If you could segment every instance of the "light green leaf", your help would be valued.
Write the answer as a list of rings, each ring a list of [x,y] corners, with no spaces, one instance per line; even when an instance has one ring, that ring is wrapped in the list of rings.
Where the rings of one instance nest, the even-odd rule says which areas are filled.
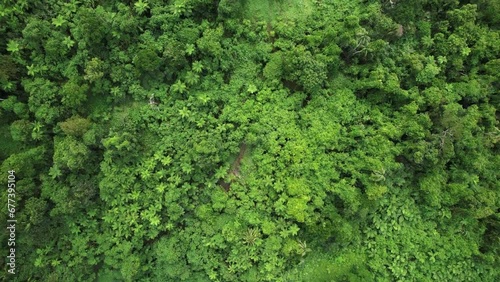
[[[247,91],[248,93],[252,93],[252,94],[256,92],[257,92],[258,89],[257,88],[254,84],[250,84],[248,87]]]
[[[186,54],[191,55],[194,53],[195,49],[195,48],[194,44],[187,44],[186,47]]]
[[[134,3],[134,8],[137,13],[140,14],[144,13],[149,7],[149,4],[147,2],[143,2],[142,0],[137,1],[139,2]]]
[[[183,107],[180,111],[179,109],[179,114],[180,114],[182,118],[186,118],[190,116],[191,112],[185,107]]]
[[[63,44],[65,44],[66,45],[68,49],[72,47],[73,46],[75,42],[73,40],[72,41],[70,36],[69,36],[68,36],[63,40]]]
[[[57,27],[59,27],[63,25],[66,21],[63,17],[62,15],[58,15],[56,18],[52,19],[52,24]]]
[[[62,175],[61,171],[60,170],[57,165],[55,165],[49,169],[49,175],[53,178],[51,179],[55,179]]]
[[[197,61],[195,61],[192,66],[192,70],[197,73],[201,73],[203,69],[203,66],[201,62]]]
[[[19,51],[19,43],[13,40],[9,40],[8,44],[7,45],[7,51],[14,53]]]

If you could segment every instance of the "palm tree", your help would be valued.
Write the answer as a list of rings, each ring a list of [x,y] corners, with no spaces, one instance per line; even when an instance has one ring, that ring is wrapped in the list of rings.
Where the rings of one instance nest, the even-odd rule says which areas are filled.
[[[250,246],[254,245],[255,241],[260,237],[260,233],[258,229],[256,228],[249,228],[245,233],[243,240],[244,240],[245,244],[250,245]]]
[[[384,168],[382,168],[382,169],[374,171],[371,176],[372,180],[376,182],[384,181],[386,178],[385,179],[385,174],[386,172]]]
[[[192,70],[196,73],[201,73],[203,69],[203,66],[201,62],[197,61],[193,62],[192,66]]]
[[[180,80],[179,79],[176,83],[171,86],[171,91],[175,93],[182,94],[186,92],[187,90],[187,86]]]
[[[191,71],[188,71],[186,74],[185,79],[187,84],[192,85],[194,85],[198,83],[199,79],[199,75]]]
[[[298,246],[299,244],[299,250],[302,258],[303,257],[309,252],[312,251],[311,249],[307,247],[307,245],[306,241],[303,241],[297,240]]]

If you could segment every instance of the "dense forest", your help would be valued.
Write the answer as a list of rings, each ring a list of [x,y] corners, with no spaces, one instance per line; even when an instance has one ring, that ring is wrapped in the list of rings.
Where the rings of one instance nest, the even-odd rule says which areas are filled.
[[[479,281],[500,281],[500,114],[500,1],[496,0],[147,0],[130,1],[78,0],[3,0],[0,5],[0,143],[1,222],[6,226],[0,235],[4,265],[0,280],[5,281]]]

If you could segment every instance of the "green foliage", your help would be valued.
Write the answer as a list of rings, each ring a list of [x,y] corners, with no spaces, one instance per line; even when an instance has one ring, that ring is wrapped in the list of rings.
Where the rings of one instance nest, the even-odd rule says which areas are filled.
[[[82,103],[86,101],[87,97],[87,92],[89,88],[87,84],[85,84],[78,80],[70,80],[64,84],[61,90],[62,100],[61,98],[61,103],[65,106],[69,108],[76,108],[82,105]],[[91,80],[98,79],[99,74],[94,74],[94,76],[90,75],[91,76],[85,76],[85,79]],[[89,77],[93,77],[92,79]]]
[[[10,132],[13,140],[19,142],[26,142],[30,140],[31,133],[33,130],[33,126],[29,121],[23,120],[15,120],[11,125]]]
[[[478,265],[478,260],[481,256],[476,239],[467,230],[478,223],[465,223],[463,219],[452,217],[452,213],[446,208],[437,209],[424,213],[418,210],[416,203],[408,198],[403,194],[391,194],[390,198],[380,201],[383,212],[377,213],[364,231],[367,236],[364,246],[370,259],[368,264],[375,277],[382,277],[389,280],[399,279],[406,280],[419,280],[427,278],[449,280],[458,279],[462,281],[478,279],[488,281],[494,281],[494,270],[490,268],[484,268]],[[441,215],[438,223],[426,220],[427,216]],[[461,233],[466,236],[456,236]],[[477,232],[475,236],[481,236]],[[407,199],[402,201],[402,197]]]
[[[122,2],[90,1],[8,1],[0,5],[0,89],[0,168],[3,174],[15,170],[16,188],[16,246],[16,276],[0,273],[0,280],[31,281],[498,281],[499,227],[498,144],[500,137],[497,108],[500,73],[500,39],[497,1],[351,1],[329,0],[234,1],[180,0],[167,2],[139,0]],[[6,244],[8,232],[0,236]],[[7,192],[0,199],[7,203]],[[8,178],[0,180],[6,188]]]
[[[87,119],[83,118],[79,116],[73,116],[65,121],[58,124],[66,135],[77,137],[83,136],[88,130],[91,125],[91,122]]]
[[[98,58],[92,58],[86,65],[84,79],[90,81],[90,82],[94,82],[103,77],[104,74],[103,69],[103,62]]]
[[[286,279],[294,281],[362,281],[371,280],[373,276],[370,273],[366,266],[366,259],[363,254],[353,252],[349,253],[344,253],[334,256],[333,255],[321,254],[315,255],[305,260],[303,264],[287,274]]]
[[[59,138],[54,141],[54,163],[57,167],[62,168],[68,168],[72,170],[84,169],[88,160],[90,156],[90,150],[83,144],[78,141],[72,137],[66,137],[61,139]]]
[[[139,15],[143,14],[149,7],[149,4],[146,2],[144,2],[141,0],[138,1],[134,3],[134,8]]]
[[[41,164],[45,159],[46,149],[41,146],[38,147],[28,148],[20,152],[10,155],[7,159],[3,160],[1,168],[2,168],[2,171],[8,171],[10,170],[19,171],[19,173],[16,173],[16,177],[20,178],[24,177],[28,179],[34,177]]]
[[[10,40],[7,45],[7,49],[6,50],[12,53],[17,52],[19,52],[20,48],[19,43],[15,42],[17,41]]]
[[[160,59],[153,49],[145,49],[144,50],[140,50],[135,57],[134,56],[133,62],[138,69],[142,71],[146,71],[153,72],[157,70],[160,64]]]

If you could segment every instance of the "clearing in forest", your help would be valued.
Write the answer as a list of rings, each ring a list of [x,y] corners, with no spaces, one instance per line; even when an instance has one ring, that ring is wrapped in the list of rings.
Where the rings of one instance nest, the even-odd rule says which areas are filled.
[[[315,0],[253,0],[251,1],[246,1],[245,6],[245,17],[254,19],[270,21],[278,19],[302,19],[310,15],[314,10]]]

